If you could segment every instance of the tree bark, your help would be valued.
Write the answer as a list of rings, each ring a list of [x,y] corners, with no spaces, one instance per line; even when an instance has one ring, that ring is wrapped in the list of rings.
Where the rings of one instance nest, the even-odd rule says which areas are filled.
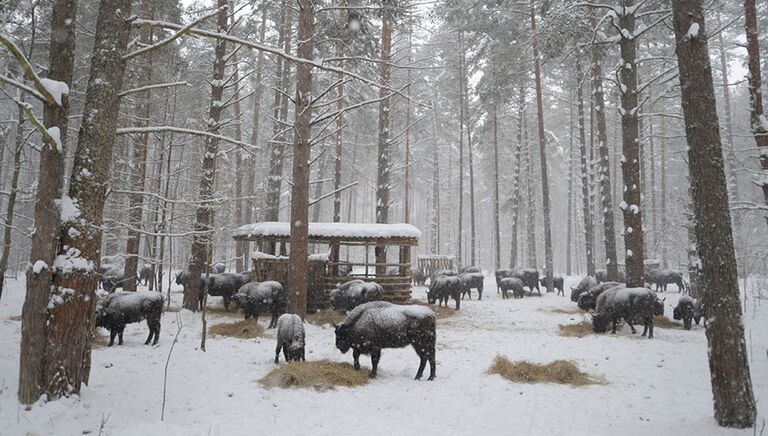
[[[623,213],[624,223],[625,258],[627,287],[644,287],[644,253],[641,200],[640,161],[640,146],[638,134],[638,125],[639,114],[637,86],[636,41],[634,35],[635,29],[634,0],[624,0],[618,19],[622,33],[620,41],[620,50],[623,63],[619,68],[621,97],[622,142],[623,146],[622,171],[624,188],[623,201],[620,206]]]
[[[573,198],[574,172],[573,167],[574,155],[574,137],[575,133],[574,122],[574,108],[572,103],[569,103],[569,137],[568,160],[567,158],[568,168],[567,215],[566,220],[567,229],[566,246],[566,275],[570,276],[572,273],[572,261],[573,221]],[[570,93],[571,102],[574,94]]]
[[[380,76],[379,81],[382,86],[379,90],[379,110],[378,133],[377,160],[376,217],[376,223],[389,223],[390,186],[391,169],[389,136],[391,112],[391,105],[389,93],[385,88],[389,86],[391,74],[391,22],[394,5],[391,0],[382,0],[382,24],[381,47],[379,69]],[[375,246],[376,275],[385,275],[386,267],[382,264],[386,263],[387,255],[385,246]]]
[[[605,251],[606,267],[608,280],[618,280],[618,269],[615,228],[611,178],[608,139],[602,75],[602,54],[598,46],[593,45],[591,49],[591,70],[593,99],[595,111],[595,124],[598,143],[598,155],[599,161],[598,168],[600,172],[599,177]],[[590,18],[593,28],[597,26],[593,8],[590,7]]]
[[[476,267],[476,224],[475,201],[474,170],[474,161],[472,141],[472,123],[469,108],[468,75],[468,71],[466,67],[466,49],[463,43],[463,32],[460,32],[460,49],[461,53],[460,64],[462,91],[464,109],[462,112],[465,120],[464,123],[467,135],[467,147],[469,171],[470,199],[469,209],[470,215],[470,264]]]
[[[440,159],[438,143],[438,137],[437,96],[437,91],[435,88],[434,92],[433,105],[435,105],[433,112],[433,116],[432,149],[433,153],[432,196],[432,210],[431,229],[432,235],[431,254],[437,254],[441,251],[440,224],[440,174],[439,165]]]
[[[595,276],[594,241],[594,227],[592,219],[592,210],[590,202],[591,197],[590,192],[589,159],[586,145],[585,130],[585,117],[583,91],[583,81],[585,77],[583,73],[580,59],[577,55],[575,63],[577,79],[577,94],[579,133],[580,157],[581,178],[582,190],[582,209],[584,221],[585,252],[587,275]]]
[[[127,292],[135,292],[137,288],[137,276],[139,257],[144,200],[143,192],[145,187],[149,133],[141,133],[134,145],[131,158],[134,167],[131,176],[131,187],[132,193],[128,195],[129,203],[128,218],[129,222],[128,237],[126,244],[123,290]],[[136,106],[137,122],[137,127],[148,127],[151,114],[151,90],[145,90],[137,94],[138,102]],[[139,77],[136,85],[142,87],[150,85],[152,81],[152,60],[153,52],[151,51],[144,56],[140,58],[141,65],[137,68]],[[154,12],[154,2],[150,0],[140,0],[140,14],[143,19],[152,20]],[[144,25],[140,30],[139,41],[143,47],[151,45],[153,37],[152,26]]]
[[[533,180],[534,180],[532,154],[533,150],[528,137],[527,122],[527,118],[522,118],[523,138],[523,143],[525,148],[526,162],[526,195],[527,199],[526,210],[527,214],[526,221],[527,232],[526,243],[527,252],[526,266],[535,268],[538,267],[537,255],[536,232],[536,204],[534,196]],[[527,114],[523,113],[524,117]]]
[[[123,58],[129,37],[131,2],[127,0],[101,0],[99,8],[94,47],[83,115],[68,195],[62,198],[62,220],[59,237],[60,245],[54,265],[54,274],[51,300],[56,304],[49,311],[48,343],[46,349],[43,388],[49,399],[80,392],[81,383],[87,380],[90,363],[90,337],[93,329],[96,300],[95,291],[97,281],[96,270],[99,264],[102,235],[101,225],[114,143],[119,106],[118,94],[122,87],[126,62]]]
[[[20,106],[18,109],[18,113],[13,153],[13,167],[11,178],[11,182],[6,210],[6,215],[4,221],[2,252],[0,256],[0,300],[2,297],[4,284],[5,274],[7,270],[12,242],[12,233],[14,218],[14,213],[18,191],[19,176],[21,171],[21,164],[22,150],[25,143],[24,125],[25,119],[24,109]],[[24,102],[24,96],[21,94],[20,102]]]
[[[533,4],[533,0],[531,0],[530,5],[531,30],[533,37],[534,72],[535,80],[539,145],[541,172],[542,188],[542,208],[544,223],[545,263],[545,285],[548,292],[553,292],[553,254],[551,228],[550,206],[547,159],[546,156],[546,142],[542,96],[541,73],[535,12]]]
[[[337,86],[337,96],[336,109],[339,113],[336,122],[335,156],[334,167],[334,199],[333,222],[341,222],[341,203],[342,169],[343,135],[344,119],[343,115],[344,103],[344,85],[343,80],[344,78],[342,73],[337,73],[337,79],[339,83]],[[339,20],[341,23],[345,16],[344,6],[347,0],[339,0]],[[336,55],[339,59],[343,57],[343,42],[340,38],[336,44]],[[343,68],[344,64],[342,60],[339,66]]]
[[[694,210],[697,246],[702,266],[701,284],[705,301],[706,331],[714,404],[715,418],[720,426],[742,428],[754,426],[756,412],[741,314],[737,269],[731,226],[722,150],[707,39],[701,0],[673,0],[672,5],[679,73],[689,158],[691,188]]]
[[[513,194],[512,209],[511,239],[510,246],[510,268],[516,268],[519,256],[518,248],[519,230],[521,219],[520,215],[521,205],[521,188],[522,190],[521,176],[522,168],[521,155],[523,147],[525,125],[525,88],[522,84],[519,91],[518,112],[518,124],[517,143],[514,150],[514,185],[512,189]]]
[[[58,202],[62,196],[65,150],[58,150],[56,144],[44,143],[40,154],[39,175],[34,212],[35,225],[30,256],[30,265],[42,260],[47,267],[36,274],[31,268],[27,272],[27,290],[22,312],[22,320],[18,391],[18,399],[23,404],[33,404],[46,390],[49,378],[46,373],[46,348],[48,344],[49,322],[48,307],[53,279],[52,266],[56,257],[59,242],[60,212]],[[56,0],[52,8],[51,21],[51,37],[49,51],[48,78],[68,84],[72,83],[75,47],[75,20],[77,8],[77,0]],[[46,128],[59,127],[62,146],[66,144],[69,107],[68,97],[64,95],[60,106],[50,102],[44,106],[44,124]]]
[[[763,176],[758,183],[762,190],[766,203],[768,204],[768,121],[764,114],[762,95],[759,37],[757,26],[757,20],[755,0],[744,0],[746,36],[748,59],[748,81],[750,100],[751,129],[757,145],[760,151],[759,160]],[[765,220],[768,224],[768,215]]]
[[[661,131],[660,136],[660,196],[660,213],[661,217],[660,222],[660,229],[662,236],[666,235],[668,223],[667,210],[667,137],[667,124],[666,117],[662,116],[660,120],[660,127]],[[662,264],[666,269],[667,261],[666,242],[662,239],[660,243]]]
[[[196,210],[195,231],[191,248],[191,261],[189,267],[189,277],[185,284],[182,304],[183,308],[195,312],[199,310],[200,276],[207,272],[214,228],[214,218],[213,197],[215,192],[216,158],[218,154],[219,139],[214,136],[206,137],[198,193],[199,203]],[[206,131],[218,136],[221,127],[220,123],[223,110],[224,77],[226,65],[226,42],[221,39],[215,39],[213,71],[211,85],[211,94]],[[228,10],[224,7],[228,5],[228,0],[217,0],[217,7],[222,8],[217,14],[217,32],[226,33],[228,28]]]
[[[275,123],[273,129],[273,136],[270,146],[270,154],[269,175],[267,179],[267,185],[265,221],[279,221],[280,198],[285,154],[287,148],[285,131],[288,127],[287,118],[289,100],[287,96],[290,88],[290,63],[278,56],[276,76],[280,81],[275,91],[274,104],[274,113]],[[281,17],[283,23],[279,31],[279,41],[282,45],[285,52],[290,53],[292,34],[292,12],[289,1],[283,0]],[[270,244],[268,251],[274,255],[274,244]]]
[[[243,153],[240,149],[235,151],[234,204],[234,220],[235,226],[240,226],[247,223],[244,220],[243,180],[243,176],[246,172],[243,167],[244,165]],[[241,125],[242,113],[240,101],[240,87],[238,58],[236,53],[232,55],[232,62],[235,68],[233,75],[234,97],[233,95],[234,123],[234,139],[240,142],[242,139],[242,127]],[[244,268],[246,253],[244,243],[238,240],[235,245],[236,254],[235,267],[236,272],[242,272]],[[233,27],[235,23],[234,15],[232,15],[230,20]]]
[[[501,264],[501,241],[499,191],[499,171],[498,164],[499,160],[498,145],[498,128],[497,106],[495,102],[491,106],[492,116],[492,126],[493,130],[492,135],[494,158],[494,218],[495,254],[494,261],[495,269],[498,270]]]
[[[295,99],[295,114],[292,201],[291,206],[290,269],[287,312],[298,314],[303,320],[306,315],[308,279],[308,224],[309,162],[311,146],[312,86],[312,67],[306,63],[299,63],[297,67],[297,85]],[[313,59],[314,17],[314,0],[298,0],[299,15],[298,38],[299,43],[297,53],[300,58]]]
[[[458,31],[459,56],[458,65],[459,87],[459,164],[458,173],[459,177],[458,196],[458,223],[457,246],[457,270],[463,266],[463,233],[464,185],[464,122],[465,118],[464,113],[465,107],[463,103],[464,97],[463,97],[465,88],[463,83],[465,76],[463,72],[463,59],[464,53],[462,32]]]

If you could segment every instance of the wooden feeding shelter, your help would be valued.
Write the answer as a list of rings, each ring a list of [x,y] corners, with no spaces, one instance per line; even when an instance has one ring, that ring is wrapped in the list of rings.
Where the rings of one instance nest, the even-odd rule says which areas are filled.
[[[340,283],[355,279],[378,282],[384,288],[384,300],[403,303],[411,298],[411,248],[417,246],[421,231],[411,224],[314,223],[309,223],[308,244],[316,246],[327,246],[327,251],[310,255],[309,268],[308,311],[329,307],[328,293]],[[255,242],[258,251],[252,258],[254,281],[275,280],[287,285],[289,270],[289,261],[285,254],[290,243],[290,225],[286,222],[261,222],[243,226],[235,230],[233,237],[236,241]],[[398,260],[377,263],[373,251],[374,247],[398,247]],[[340,260],[340,250],[342,246],[364,250],[361,259]],[[279,245],[282,256],[262,253],[266,247],[275,247]]]
[[[453,270],[455,260],[454,256],[433,254],[434,255],[421,255],[417,256],[417,262],[419,270],[428,277],[430,277],[436,272],[440,270]]]

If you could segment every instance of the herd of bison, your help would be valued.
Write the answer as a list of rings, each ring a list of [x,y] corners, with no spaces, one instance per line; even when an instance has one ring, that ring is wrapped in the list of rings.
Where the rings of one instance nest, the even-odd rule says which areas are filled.
[[[377,283],[355,279],[337,285],[329,294],[331,308],[347,315],[340,324],[335,325],[336,346],[343,354],[352,349],[355,369],[360,369],[359,358],[361,354],[369,355],[372,363],[371,377],[375,378],[382,349],[413,346],[421,361],[415,378],[420,380],[427,362],[430,366],[429,381],[435,378],[436,317],[433,310],[423,305],[400,305],[383,301],[383,287]],[[664,313],[664,302],[655,292],[666,290],[668,284],[675,284],[681,292],[688,293],[688,284],[679,273],[664,269],[646,272],[646,287],[627,288],[621,273],[616,281],[608,281],[606,270],[598,270],[594,276],[587,275],[571,291],[570,299],[581,309],[591,314],[593,330],[598,333],[606,332],[609,326],[614,334],[621,319],[636,333],[635,324],[643,324],[643,336],[653,337],[653,318]],[[223,263],[212,266],[208,273],[199,277],[201,294],[207,289],[210,296],[222,297],[226,311],[232,305],[243,312],[245,319],[253,318],[257,321],[262,312],[271,316],[268,328],[277,328],[276,364],[282,351],[286,361],[304,360],[305,333],[303,320],[298,315],[285,313],[286,297],[282,284],[276,281],[254,282],[250,272],[226,273]],[[116,336],[122,346],[124,329],[127,324],[146,320],[150,331],[145,344],[158,344],[164,299],[159,292],[113,292],[124,280],[121,266],[109,257],[102,260],[100,283],[107,293],[97,302],[96,325],[110,331],[109,347],[113,345]],[[428,286],[427,299],[429,304],[448,305],[450,298],[455,302],[455,310],[460,310],[462,299],[472,300],[472,291],[477,291],[477,299],[482,300],[485,276],[479,267],[469,266],[458,271],[440,270],[428,276],[418,270],[411,270],[415,286]],[[503,299],[539,295],[546,280],[536,268],[495,270],[496,289]],[[699,324],[703,311],[703,302],[682,294],[673,312],[674,319],[683,321],[685,329],[691,329],[692,320]],[[555,276],[552,284],[558,295],[565,295],[563,276]],[[175,277],[176,284],[186,286],[193,278],[186,270]],[[143,267],[138,277],[139,281],[151,280],[151,270]]]

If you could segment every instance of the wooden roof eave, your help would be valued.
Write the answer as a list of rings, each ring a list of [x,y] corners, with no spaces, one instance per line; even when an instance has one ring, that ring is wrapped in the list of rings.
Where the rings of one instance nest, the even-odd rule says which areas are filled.
[[[338,237],[308,236],[308,243],[318,243],[331,245],[352,246],[378,245],[389,246],[418,246],[418,238],[397,237],[383,238],[353,237],[346,237],[344,238]],[[238,235],[233,237],[234,241],[239,241],[275,243],[290,243],[290,236],[262,235]]]

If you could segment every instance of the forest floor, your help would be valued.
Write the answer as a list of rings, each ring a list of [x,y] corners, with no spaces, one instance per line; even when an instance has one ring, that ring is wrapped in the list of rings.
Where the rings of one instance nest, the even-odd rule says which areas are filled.
[[[206,352],[200,351],[201,316],[184,311],[164,313],[159,346],[145,346],[146,323],[128,325],[124,345],[94,349],[90,385],[83,388],[80,397],[38,404],[26,411],[16,400],[19,348],[24,281],[7,280],[0,311],[0,435],[38,434],[75,435],[237,435],[241,434],[346,435],[444,435],[454,434],[587,435],[605,434],[644,435],[699,434],[703,435],[760,434],[768,413],[768,304],[749,309],[745,318],[753,384],[759,407],[758,429],[738,431],[719,428],[714,421],[704,328],[656,328],[654,340],[632,335],[627,326],[615,335],[560,336],[558,327],[588,320],[569,299],[549,294],[517,300],[501,300],[491,273],[485,282],[486,292],[483,301],[464,301],[460,313],[437,321],[437,380],[413,381],[419,360],[412,348],[383,351],[378,378],[361,387],[328,389],[265,388],[257,381],[274,368],[275,330],[268,330],[262,338],[242,339],[209,335]],[[579,387],[555,384],[523,384],[485,373],[497,355],[540,363],[561,359],[572,360],[581,370],[601,379],[603,383]],[[307,360],[352,361],[351,352],[343,355],[334,346],[334,328],[307,324]],[[161,421],[164,368],[180,320],[183,325],[168,368],[165,420]],[[209,311],[209,324],[238,321],[243,316]],[[672,285],[666,299],[666,317],[670,317],[679,294]],[[181,290],[174,288],[171,307],[180,307]],[[414,299],[425,299],[425,288],[414,288]],[[362,357],[363,370],[370,368],[370,359]],[[575,277],[566,280],[566,290],[577,281]],[[220,298],[212,297],[211,305],[219,305]],[[259,321],[266,328],[267,316]]]

